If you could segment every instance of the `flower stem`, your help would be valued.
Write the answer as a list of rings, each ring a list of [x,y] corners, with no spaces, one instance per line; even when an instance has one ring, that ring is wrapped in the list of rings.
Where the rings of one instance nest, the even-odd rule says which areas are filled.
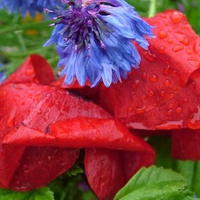
[[[148,17],[153,17],[156,13],[156,7],[157,1],[155,0],[150,0],[149,12]]]

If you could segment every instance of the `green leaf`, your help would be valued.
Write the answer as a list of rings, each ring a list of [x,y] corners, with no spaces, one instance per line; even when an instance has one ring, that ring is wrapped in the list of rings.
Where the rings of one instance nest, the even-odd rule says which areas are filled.
[[[171,154],[171,140],[169,136],[152,136],[149,140],[150,145],[155,149],[157,154],[156,156],[156,160],[155,165],[157,166],[161,166],[165,168],[170,168],[175,171],[182,174],[187,180],[187,182],[189,189],[193,191],[198,196],[200,196],[200,162],[190,161],[184,161],[172,159]]]
[[[190,200],[194,199],[194,193],[190,191],[187,187],[187,182],[185,178],[180,174],[173,171],[169,169],[163,169],[162,167],[158,168],[154,166],[153,166],[149,168],[143,168],[134,175],[130,180],[116,195],[114,199],[115,200],[131,200],[129,199],[139,200]]]
[[[42,187],[44,188],[37,189],[27,192],[18,192],[4,189],[0,189],[0,200],[54,200],[53,192],[47,187]]]

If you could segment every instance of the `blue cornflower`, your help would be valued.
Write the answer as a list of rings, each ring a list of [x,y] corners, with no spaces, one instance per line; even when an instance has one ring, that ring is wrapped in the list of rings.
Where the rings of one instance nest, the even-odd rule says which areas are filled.
[[[44,8],[55,9],[59,7],[59,6],[63,6],[63,3],[60,1],[62,0],[0,0],[0,9],[4,9],[8,10],[9,13],[14,13],[21,12],[24,17],[28,11],[32,17],[34,17],[36,12],[40,12],[41,13],[43,12]]]
[[[127,72],[131,71],[132,67],[138,68],[141,58],[132,42],[135,41],[143,48],[147,49],[149,44],[148,43],[144,36],[149,36],[153,38],[152,27],[141,18],[132,6],[131,6],[123,0],[92,0],[86,1],[76,0],[62,0],[70,6],[65,10],[46,10],[47,12],[55,14],[54,20],[58,20],[58,22],[54,23],[55,27],[50,39],[46,42],[44,46],[56,44],[56,48],[60,58],[57,66],[62,68],[61,76],[66,75],[64,81],[67,85],[71,84],[75,77],[76,77],[80,85],[84,85],[88,77],[93,87],[97,85],[102,80],[106,87],[109,87],[112,82],[114,83],[121,81],[121,77],[126,78]]]

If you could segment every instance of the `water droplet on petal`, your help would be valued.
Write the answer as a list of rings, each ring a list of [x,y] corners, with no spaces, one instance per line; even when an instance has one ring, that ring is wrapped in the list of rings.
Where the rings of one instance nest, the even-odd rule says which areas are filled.
[[[132,89],[134,89],[138,87],[140,81],[138,80],[134,80],[132,85]]]
[[[148,92],[148,96],[150,97],[154,96],[154,91],[152,90]]]
[[[169,95],[170,98],[174,98],[175,95],[172,93]]]
[[[177,76],[177,70],[173,70],[172,72],[172,76],[175,77]]]
[[[173,23],[177,24],[181,22],[183,19],[184,15],[182,13],[175,11],[174,11],[170,17]]]
[[[158,79],[157,75],[154,74],[150,76],[149,80],[154,83],[158,81]]]
[[[176,32],[175,36],[181,43],[187,46],[188,44],[189,46],[189,40],[187,36],[183,34],[177,33]]]
[[[34,75],[35,72],[34,71],[32,68],[28,68],[30,69],[27,69],[25,73],[27,76],[31,76]]]
[[[158,49],[159,53],[164,53],[165,49],[166,48],[162,46]]]
[[[15,118],[10,118],[7,122],[7,126],[9,127],[13,127],[15,123]]]
[[[147,60],[151,62],[155,62],[156,60],[156,55],[151,53],[150,51],[146,51],[144,54],[144,56]]]
[[[136,114],[143,113],[146,111],[146,106],[144,104],[143,106],[136,108]]]
[[[199,54],[200,52],[200,39],[197,39],[194,44],[193,49],[195,53]]]
[[[166,79],[164,83],[166,87],[169,87],[171,85],[171,81],[167,79]]]
[[[171,116],[173,112],[174,111],[170,109],[170,110],[167,111],[167,115],[169,116],[170,114]]]
[[[190,88],[195,88],[196,87],[196,83],[193,81],[189,84]]]
[[[173,40],[169,38],[167,41],[170,45],[171,44],[173,43]]]
[[[171,69],[170,65],[168,65],[164,67],[163,74],[165,75],[169,75],[171,71]]]
[[[163,39],[167,37],[167,32],[162,30],[161,29],[158,33],[158,37],[161,39]]]
[[[195,129],[199,129],[200,127],[200,107],[198,106],[197,106],[194,113],[188,118],[187,122],[188,128]]]
[[[182,108],[181,107],[177,107],[176,112],[180,114],[182,112]]]
[[[8,92],[6,91],[2,91],[2,96],[5,97],[7,96]]]
[[[147,77],[147,73],[145,72],[143,72],[142,77],[145,78]]]
[[[171,109],[175,106],[173,104],[169,104],[168,108]]]
[[[145,100],[146,100],[146,95],[142,95],[142,99]]]
[[[176,52],[180,51],[184,49],[184,46],[179,44],[175,45],[172,49],[175,53]]]
[[[188,99],[186,98],[184,98],[183,101],[184,103],[188,103]]]
[[[163,89],[160,93],[160,94],[163,98],[165,95],[165,91]]]

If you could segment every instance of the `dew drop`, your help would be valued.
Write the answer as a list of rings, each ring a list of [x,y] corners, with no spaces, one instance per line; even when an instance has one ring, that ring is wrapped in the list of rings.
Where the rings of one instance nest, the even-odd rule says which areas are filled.
[[[182,112],[182,108],[181,107],[177,107],[176,112],[180,114]]]
[[[169,104],[168,108],[171,109],[175,106],[173,104]]]
[[[142,77],[145,78],[147,77],[147,73],[145,72],[143,72]]]
[[[133,111],[133,108],[129,106],[127,110],[129,114],[130,113]]]
[[[187,54],[192,55],[192,53],[193,53],[191,49],[189,49],[185,52],[187,52]]]
[[[196,83],[193,81],[192,81],[189,86],[191,87],[189,88],[195,88],[196,87]]]
[[[30,69],[27,69],[25,73],[27,76],[31,76],[34,75],[34,70],[32,68],[28,68]]]
[[[194,113],[188,118],[187,123],[188,127],[192,129],[199,129],[200,127],[200,108],[198,105],[197,108],[198,111]]]
[[[134,89],[138,87],[140,81],[138,80],[134,80],[132,85],[132,89]]]
[[[172,109],[171,109],[167,111],[167,115],[170,116],[168,115],[172,115],[173,111]]]
[[[170,98],[174,98],[175,95],[172,93],[169,95]]]
[[[173,43],[173,40],[169,38],[167,41],[170,45],[171,44]]]
[[[158,81],[158,79],[157,75],[154,74],[150,76],[149,80],[154,83]]]
[[[171,81],[167,79],[166,79],[164,83],[165,86],[168,87],[171,85]]]
[[[148,92],[148,96],[150,97],[154,96],[154,91],[152,90]]]
[[[156,55],[151,53],[150,51],[146,51],[144,54],[144,56],[147,60],[151,62],[155,62],[156,60]]]
[[[144,113],[146,110],[146,106],[144,104],[143,106],[136,108],[136,112],[137,114]]]
[[[175,11],[174,11],[170,17],[173,23],[177,24],[181,22],[183,19],[183,14],[179,12]]]
[[[171,69],[170,65],[168,65],[164,67],[163,74],[165,75],[169,75],[171,71]]]
[[[163,39],[167,37],[167,32],[162,30],[161,29],[158,33],[158,37],[161,39]]]
[[[146,100],[146,95],[142,95],[142,99],[145,100]]]
[[[10,118],[7,122],[7,126],[9,127],[13,127],[15,122],[15,118]]]
[[[199,54],[200,50],[200,39],[197,39],[194,44],[193,47],[194,52],[198,54]]]
[[[175,36],[181,43],[187,46],[188,44],[189,46],[189,40],[187,36],[183,34],[177,33],[176,32]]]
[[[172,71],[172,76],[175,77],[177,76],[177,71],[175,70]]]
[[[188,103],[188,99],[186,98],[184,98],[183,101],[184,103]]]
[[[165,47],[161,46],[158,51],[160,52],[158,53],[164,53],[165,49]]]
[[[176,52],[180,51],[184,49],[184,46],[179,44],[175,45],[172,49],[175,53]]]
[[[162,124],[157,125],[156,128],[157,129],[164,129],[168,130],[173,129],[178,129],[183,128],[183,120],[178,120],[180,121],[168,121]]]
[[[6,97],[8,93],[7,91],[3,91],[2,94],[3,97]]]
[[[160,94],[163,98],[165,95],[165,91],[163,89],[160,93]]]

